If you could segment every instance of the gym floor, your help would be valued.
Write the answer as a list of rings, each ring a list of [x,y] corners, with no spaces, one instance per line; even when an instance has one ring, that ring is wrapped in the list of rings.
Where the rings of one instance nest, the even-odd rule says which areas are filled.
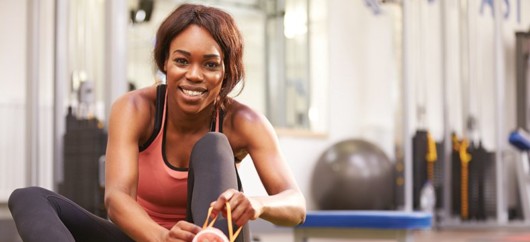
[[[413,237],[415,242],[524,242],[530,242],[530,229],[525,232],[521,231],[491,230],[443,230],[415,231]],[[288,242],[293,241],[293,237],[292,233],[274,233],[257,235],[255,241],[264,242]],[[344,242],[348,241],[363,242],[392,242],[387,240],[367,240],[321,239],[309,239],[309,242]]]
[[[517,229],[491,229],[457,230],[432,230],[418,231],[414,232],[414,241],[417,242],[530,242],[530,226],[527,230]],[[254,241],[259,242],[288,242],[293,241],[293,236],[291,230],[287,229],[269,229],[254,234]],[[0,242],[22,242],[16,231],[13,221],[9,219],[2,219],[0,222]],[[352,240],[342,240],[320,239],[310,239],[309,242],[337,242],[354,241]],[[385,240],[355,240],[355,242],[388,242]]]

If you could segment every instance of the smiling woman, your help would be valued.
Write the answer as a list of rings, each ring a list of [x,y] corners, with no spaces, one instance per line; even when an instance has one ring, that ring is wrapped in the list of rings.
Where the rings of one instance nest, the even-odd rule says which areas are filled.
[[[54,192],[34,187],[18,189],[10,196],[9,206],[23,241],[190,241],[202,230],[199,226],[210,215],[214,218],[228,209],[233,208],[231,215],[232,223],[219,218],[215,226],[226,234],[233,226],[242,231],[235,241],[241,242],[250,241],[248,222],[260,218],[278,225],[293,226],[302,223],[305,218],[305,200],[280,149],[276,133],[264,115],[227,95],[244,79],[243,52],[243,40],[233,18],[227,13],[217,8],[192,4],[182,4],[165,18],[158,29],[154,52],[154,58],[158,68],[166,77],[166,83],[128,92],[113,103],[109,121],[105,168],[105,205],[110,221],[99,218]],[[259,196],[252,196],[244,193],[237,169],[247,155],[252,156],[251,160],[268,194]]]
[[[168,92],[168,99],[170,105],[174,101],[180,104],[171,106],[183,107],[183,112],[195,113],[203,110],[212,103],[219,105],[222,97],[220,94],[225,74],[221,48],[219,46],[205,29],[196,25],[192,25],[185,30],[171,42],[169,51],[170,55],[165,59],[163,69],[166,74],[166,80],[168,88],[178,90],[176,93]]]

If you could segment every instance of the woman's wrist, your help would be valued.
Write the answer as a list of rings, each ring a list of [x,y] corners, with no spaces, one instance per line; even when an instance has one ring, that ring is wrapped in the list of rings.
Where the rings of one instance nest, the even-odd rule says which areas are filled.
[[[160,227],[158,230],[157,235],[158,235],[154,241],[152,242],[162,242],[166,241],[166,239],[168,236],[169,230],[165,229],[167,228]]]
[[[262,201],[261,201],[259,197],[249,197],[249,201],[251,202],[251,206],[252,206],[255,212],[255,213],[252,219],[254,220],[261,217],[264,212],[264,205]]]

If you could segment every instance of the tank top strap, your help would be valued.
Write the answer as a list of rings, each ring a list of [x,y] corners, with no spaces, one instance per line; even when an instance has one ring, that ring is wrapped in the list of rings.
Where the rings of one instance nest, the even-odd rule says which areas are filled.
[[[217,132],[222,133],[223,124],[224,116],[224,112],[221,108],[217,108],[215,112],[214,116],[212,119],[210,130],[212,132]]]
[[[155,122],[153,131],[150,137],[144,144],[140,145],[139,150],[142,151],[149,147],[151,143],[155,140],[158,135],[164,124],[166,111],[166,103],[167,95],[166,86],[165,84],[161,84],[157,86],[157,91],[155,105]]]

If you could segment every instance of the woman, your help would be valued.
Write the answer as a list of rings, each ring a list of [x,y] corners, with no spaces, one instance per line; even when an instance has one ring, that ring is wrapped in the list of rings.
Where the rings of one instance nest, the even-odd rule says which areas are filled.
[[[166,84],[132,91],[119,98],[113,105],[109,121],[106,169],[105,202],[111,222],[90,214],[59,195],[43,189],[35,188],[18,189],[10,198],[9,205],[23,241],[146,241],[191,241],[200,230],[209,207],[213,208],[212,215],[227,214],[226,203],[230,204],[232,219],[237,227],[244,226],[250,220],[261,218],[276,224],[290,226],[303,222],[305,215],[305,200],[295,182],[281,153],[276,135],[267,119],[250,108],[227,96],[244,76],[242,60],[243,48],[241,36],[231,16],[219,9],[198,5],[184,4],[171,13],[159,27],[154,52],[155,60],[159,69],[166,74]],[[247,154],[251,157],[260,178],[269,195],[262,197],[249,197],[242,192],[236,168]],[[218,219],[217,225],[226,232],[226,220]],[[248,241],[248,230],[238,237],[238,241]]]

